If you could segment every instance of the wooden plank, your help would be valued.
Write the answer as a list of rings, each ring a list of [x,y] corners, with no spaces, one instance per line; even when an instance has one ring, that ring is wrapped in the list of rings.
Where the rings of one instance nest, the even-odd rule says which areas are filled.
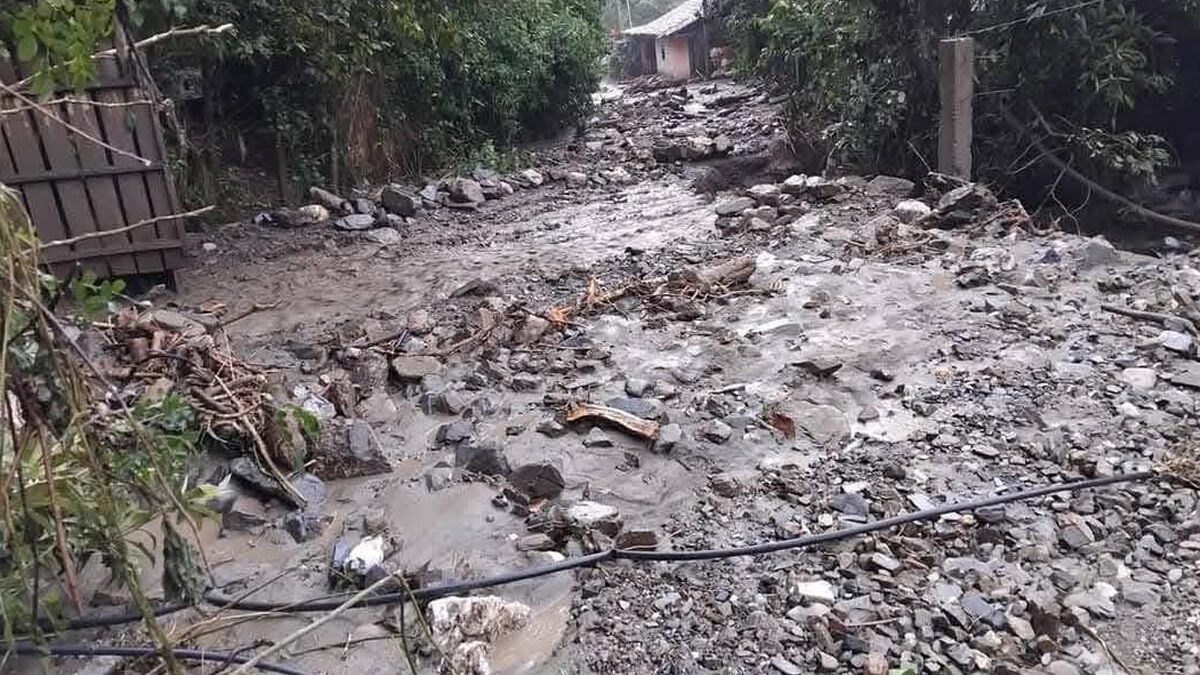
[[[81,168],[62,170],[50,170],[38,172],[33,172],[12,178],[6,182],[11,185],[20,185],[24,183],[70,180],[77,180],[93,176],[114,175],[138,173],[162,172],[163,166],[159,163],[154,163],[149,166],[144,166],[139,163],[135,166],[108,166],[93,168]],[[58,126],[58,134],[64,136],[61,125],[50,122],[50,131]],[[90,142],[80,138],[80,142]]]
[[[157,212],[178,213],[181,209],[170,167],[166,161],[167,155],[160,118],[156,107],[146,107],[138,106],[136,111],[144,115],[148,124],[137,127],[149,136],[142,146],[147,152],[147,157],[158,162],[163,166],[159,175],[145,174],[152,199],[157,200],[153,205]],[[173,271],[183,266],[182,247],[162,250],[164,268],[168,273],[168,283],[170,287],[175,288]],[[159,232],[161,237],[183,241],[185,234],[185,226],[182,219],[175,219],[159,224]],[[137,94],[153,100],[157,105],[158,99],[153,82],[141,84],[143,89],[127,91],[127,95]],[[140,82],[145,73],[135,68],[134,77]]]
[[[31,110],[22,114],[7,116],[0,123],[4,130],[12,156],[14,174],[19,175],[27,171],[48,171],[42,151],[40,135]],[[57,197],[51,185],[47,183],[25,185],[20,188],[25,198],[28,214],[35,226],[40,238],[44,240],[61,239],[69,236],[63,216],[59,210]]]
[[[175,240],[162,239],[153,241],[126,244],[121,246],[98,249],[98,255],[111,255],[149,253],[158,255],[165,251],[180,250],[182,242]],[[73,252],[65,247],[56,247],[49,250],[42,255],[43,261],[51,263],[81,258],[77,252]]]
[[[84,181],[80,179],[59,182],[53,185],[57,193],[68,236],[73,237],[98,231],[89,201]],[[47,119],[44,115],[36,114],[47,157],[52,173],[71,170],[78,172],[81,167],[80,160],[70,139],[61,124]],[[100,239],[92,239],[68,248],[77,257],[95,256],[101,247]],[[68,114],[64,104],[53,108],[54,113],[65,119]]]
[[[141,175],[120,174],[115,178],[126,222],[129,224],[154,217],[147,188]],[[113,146],[143,158],[132,129],[136,117],[126,108],[100,107],[98,113],[106,133],[106,140]],[[115,57],[101,57],[96,62],[97,72],[101,79],[116,79],[122,77],[121,65]],[[140,274],[144,265],[148,271],[161,271],[161,258],[148,252],[134,255],[135,265]],[[133,243],[154,241],[157,237],[157,231],[151,227],[143,227],[127,233]],[[97,101],[107,103],[118,103],[126,101],[120,90],[107,90],[93,93],[92,98]],[[132,157],[110,152],[111,165],[134,167],[142,164]]]

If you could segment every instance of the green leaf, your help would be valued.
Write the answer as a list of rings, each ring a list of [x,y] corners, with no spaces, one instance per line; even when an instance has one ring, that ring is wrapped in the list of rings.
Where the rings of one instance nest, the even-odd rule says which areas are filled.
[[[19,61],[24,62],[29,62],[36,56],[38,46],[36,38],[31,34],[26,34],[19,39],[17,47],[17,56]]]

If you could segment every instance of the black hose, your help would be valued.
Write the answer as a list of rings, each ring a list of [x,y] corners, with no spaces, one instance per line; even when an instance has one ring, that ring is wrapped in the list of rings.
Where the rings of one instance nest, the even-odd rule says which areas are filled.
[[[79,657],[92,656],[144,657],[159,654],[161,650],[156,647],[145,646],[137,647],[94,646],[79,644],[63,644],[41,645],[26,642],[14,644],[16,654],[35,655],[74,656]],[[188,661],[197,661],[227,664],[231,663],[242,664],[248,662],[253,657],[243,656],[235,652],[228,652],[188,649],[173,649],[174,656],[178,659]],[[310,675],[307,672],[274,662],[261,661],[254,666],[262,671],[278,673],[285,675]]]
[[[1154,477],[1152,470],[1052,485],[969,502],[949,504],[931,509],[905,514],[842,530],[755,545],[726,549],[690,551],[643,551],[614,549],[494,577],[417,589],[411,595],[419,600],[426,600],[543,576],[567,570],[590,566],[613,559],[652,561],[688,561],[720,559],[811,547],[820,544],[854,537],[912,522],[936,518],[949,513],[972,510],[1035,498],[1055,493],[1100,487],[1117,483],[1138,481]],[[246,611],[331,611],[345,602],[345,598],[316,602],[303,602],[290,605],[250,601],[235,601],[210,592],[204,599],[210,603]],[[370,606],[400,603],[408,600],[408,593],[387,593],[364,599],[358,606]]]
[[[459,582],[412,590],[412,596],[419,600],[428,600],[498,586],[578,568],[588,567],[614,559],[673,562],[721,559],[805,548],[833,541],[843,540],[908,523],[936,518],[949,513],[973,510],[1031,499],[1056,493],[1095,488],[1118,483],[1139,481],[1154,477],[1152,470],[1099,478],[1061,483],[969,502],[949,504],[931,509],[904,514],[862,525],[830,532],[736,548],[690,551],[670,551],[610,550],[487,578]],[[331,611],[345,602],[348,594],[318,600],[283,603],[232,599],[211,591],[204,596],[206,603],[244,611],[299,612]],[[67,623],[67,628],[84,628],[116,625],[141,620],[141,614],[131,613],[114,617],[84,617]],[[397,592],[367,597],[355,606],[364,607],[402,603],[409,599],[409,593]],[[184,609],[186,605],[171,605],[155,611],[160,616]]]

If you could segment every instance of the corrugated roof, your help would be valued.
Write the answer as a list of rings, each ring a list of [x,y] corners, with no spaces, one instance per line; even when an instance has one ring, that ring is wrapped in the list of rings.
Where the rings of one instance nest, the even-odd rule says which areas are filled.
[[[625,35],[662,37],[669,36],[686,28],[702,17],[704,0],[685,0],[681,4],[670,10],[656,19],[643,25],[624,30]]]

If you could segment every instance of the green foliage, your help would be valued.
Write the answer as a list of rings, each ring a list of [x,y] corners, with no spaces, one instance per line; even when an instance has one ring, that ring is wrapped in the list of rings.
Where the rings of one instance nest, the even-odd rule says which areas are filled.
[[[936,123],[939,105],[936,78],[937,40],[943,36],[969,34],[976,38],[976,154],[980,178],[1004,182],[1019,154],[1028,146],[1005,119],[1008,110],[1038,134],[1054,136],[1054,146],[1068,149],[1074,166],[1114,186],[1151,182],[1157,170],[1169,161],[1165,138],[1154,129],[1137,128],[1143,110],[1166,109],[1163,102],[1182,76],[1191,92],[1198,81],[1196,63],[1186,63],[1179,44],[1192,44],[1200,22],[1197,0],[1101,0],[1085,5],[1046,0],[1024,3],[993,0],[773,0],[769,10],[747,24],[741,35],[744,45],[760,44],[754,68],[791,92],[795,134],[820,159],[832,154],[835,160],[868,171],[917,174],[926,170],[923,161],[936,156]]]
[[[72,293],[77,304],[80,318],[86,321],[90,321],[105,313],[114,313],[116,309],[115,298],[124,291],[126,284],[123,279],[108,279],[98,282],[94,271],[88,269],[72,283]]]
[[[40,94],[49,93],[58,83],[78,88],[90,82],[94,75],[94,64],[91,58],[97,44],[112,35],[114,0],[37,0],[0,13],[0,31],[5,39],[16,46],[15,57],[34,73],[31,89]]]
[[[194,42],[173,50],[170,56],[174,63],[198,65],[205,71],[221,127],[249,130],[250,142],[269,156],[278,151],[298,185],[327,181],[335,169],[348,182],[423,172],[470,159],[489,143],[503,149],[524,136],[554,132],[585,114],[599,77],[599,63],[605,49],[600,21],[600,0],[453,0],[300,0],[286,4],[264,0],[179,0],[189,3],[183,19],[191,23],[234,23],[237,34],[217,40]],[[140,20],[148,27],[168,22],[147,9]]]

